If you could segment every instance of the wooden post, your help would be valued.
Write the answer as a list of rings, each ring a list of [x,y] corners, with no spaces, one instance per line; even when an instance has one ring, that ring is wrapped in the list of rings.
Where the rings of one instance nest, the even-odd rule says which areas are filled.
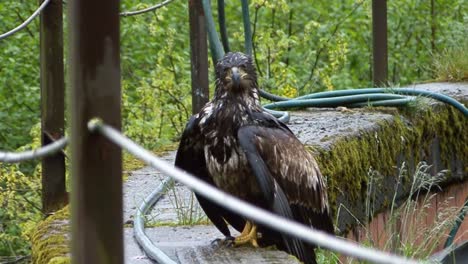
[[[52,0],[40,15],[40,57],[41,73],[40,77],[41,83],[41,114],[42,146],[46,145],[64,136],[64,74],[63,51],[63,31],[62,8],[62,0]],[[68,199],[65,187],[65,165],[63,152],[60,152],[52,156],[42,159],[42,208],[44,213],[48,214],[61,208],[68,202]],[[44,0],[39,0],[40,5]]]
[[[201,0],[189,0],[189,13],[190,35],[191,59],[192,98],[192,113],[198,113],[203,106],[208,102],[209,98],[208,69],[207,36],[205,26],[205,19],[203,10]]]
[[[72,201],[72,263],[77,264],[123,264],[123,258],[122,187],[122,160],[120,148],[99,134],[89,132],[87,126],[88,121],[95,117],[101,118],[104,122],[119,130],[121,129],[121,103],[119,41],[119,0],[70,0],[68,4],[70,24],[70,76],[71,91],[69,97],[71,108],[71,129]]]
[[[373,52],[373,85],[378,86],[387,85],[388,60],[387,47],[387,4],[386,0],[372,0],[372,18]]]

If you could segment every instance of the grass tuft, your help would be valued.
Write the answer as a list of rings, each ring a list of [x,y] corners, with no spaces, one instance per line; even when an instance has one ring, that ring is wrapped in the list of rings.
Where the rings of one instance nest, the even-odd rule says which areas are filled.
[[[431,207],[431,202],[436,196],[435,190],[441,190],[439,185],[446,175],[446,171],[442,171],[434,175],[430,174],[431,166],[421,161],[411,177],[407,176],[408,172],[404,163],[400,169],[397,183],[394,187],[395,194],[389,207],[389,216],[383,231],[379,234],[372,234],[370,229],[366,228],[366,223],[360,222],[356,216],[358,228],[362,229],[364,240],[359,242],[365,246],[376,248],[408,257],[427,261],[431,255],[447,238],[448,232],[454,225],[457,218],[460,207],[450,206],[451,197],[444,201],[440,207],[431,226],[424,226],[419,223],[425,222],[428,216],[427,209]],[[369,169],[366,193],[365,209],[368,219],[372,219],[376,214],[374,205],[384,176],[373,169]],[[347,259],[334,252],[326,250],[317,250],[317,257],[318,263],[366,263],[356,260]],[[403,187],[402,182],[406,179],[411,179],[411,185],[407,192],[408,196],[402,200],[397,197],[396,192]],[[343,206],[339,206],[337,212],[338,216],[342,210],[352,214],[349,209]]]
[[[465,38],[460,45],[454,45],[448,48],[433,56],[433,69],[435,77],[438,81],[448,81],[453,82],[468,81],[468,40]]]

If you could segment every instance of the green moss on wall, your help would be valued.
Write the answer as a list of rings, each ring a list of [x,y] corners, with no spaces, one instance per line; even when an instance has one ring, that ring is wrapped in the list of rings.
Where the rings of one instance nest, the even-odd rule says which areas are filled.
[[[348,137],[339,139],[335,142],[330,150],[318,150],[319,154],[317,159],[323,175],[327,177],[329,190],[329,198],[333,208],[336,203],[336,200],[339,193],[344,193],[348,196],[350,200],[358,200],[361,196],[365,194],[369,167],[386,175],[394,174],[395,166],[397,163],[396,159],[399,153],[404,151],[405,137],[399,136],[406,132],[402,121],[398,118],[393,121],[389,121],[381,122],[379,127],[375,130],[362,132],[356,137]]]
[[[71,263],[69,255],[70,249],[69,250],[70,236],[69,211],[69,207],[66,206],[40,223],[31,235],[32,253],[32,263],[36,264],[60,264]]]
[[[69,256],[65,256],[67,257],[55,257],[51,259],[48,263],[49,264],[67,264],[71,263],[71,260]]]
[[[335,213],[339,197],[345,197],[347,204],[363,205],[365,200],[368,178],[369,167],[388,177],[394,177],[393,183],[398,175],[398,170],[396,166],[400,165],[403,161],[414,167],[419,161],[427,161],[430,165],[432,160],[427,160],[434,155],[432,148],[435,140],[440,151],[437,155],[441,161],[444,168],[453,170],[458,166],[456,160],[463,168],[457,168],[457,177],[452,173],[447,182],[463,179],[468,175],[467,165],[468,161],[468,123],[465,116],[452,107],[442,106],[414,112],[406,112],[401,115],[395,115],[394,121],[380,121],[377,129],[369,131],[361,131],[359,136],[347,137],[335,140],[330,150],[314,149],[318,154],[317,159],[323,174],[327,177],[329,188],[329,198]],[[383,198],[382,205],[388,204],[392,197],[394,190],[394,185],[384,185],[380,191]]]

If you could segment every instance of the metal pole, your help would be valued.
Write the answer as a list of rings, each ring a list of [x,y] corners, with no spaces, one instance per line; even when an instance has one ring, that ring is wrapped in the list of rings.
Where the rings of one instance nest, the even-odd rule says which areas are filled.
[[[41,115],[42,143],[43,147],[64,136],[64,74],[63,51],[63,31],[62,8],[62,0],[51,0],[47,7],[43,10],[40,16],[40,50],[41,80]],[[63,152],[58,153],[42,159],[42,208],[44,213],[48,214],[61,208],[68,202],[68,198],[65,187],[65,164]],[[40,4],[44,0],[39,0]]]
[[[372,0],[372,17],[373,51],[373,84],[377,86],[387,85],[388,60],[387,47],[387,4],[386,0]]]
[[[209,101],[208,67],[207,39],[204,14],[201,0],[189,0],[189,13],[190,35],[191,61],[192,94],[192,113],[198,113],[203,106]]]
[[[120,148],[98,134],[90,134],[87,129],[87,122],[94,117],[98,117],[110,123],[117,129],[121,130],[121,103],[119,41],[119,0],[70,0],[69,8],[70,30],[70,65],[71,89],[69,100],[71,107],[71,138],[72,192],[72,263],[79,264],[123,264],[123,241],[122,234],[123,230],[122,215],[122,164]]]

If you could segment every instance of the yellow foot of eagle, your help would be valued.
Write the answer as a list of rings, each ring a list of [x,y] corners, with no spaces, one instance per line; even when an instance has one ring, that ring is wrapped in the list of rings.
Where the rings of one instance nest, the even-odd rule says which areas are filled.
[[[239,246],[244,245],[250,242],[250,244],[254,247],[259,247],[258,243],[257,242],[257,226],[253,223],[251,221],[247,221],[243,230],[240,235],[235,238],[234,240],[234,244],[235,246]]]

